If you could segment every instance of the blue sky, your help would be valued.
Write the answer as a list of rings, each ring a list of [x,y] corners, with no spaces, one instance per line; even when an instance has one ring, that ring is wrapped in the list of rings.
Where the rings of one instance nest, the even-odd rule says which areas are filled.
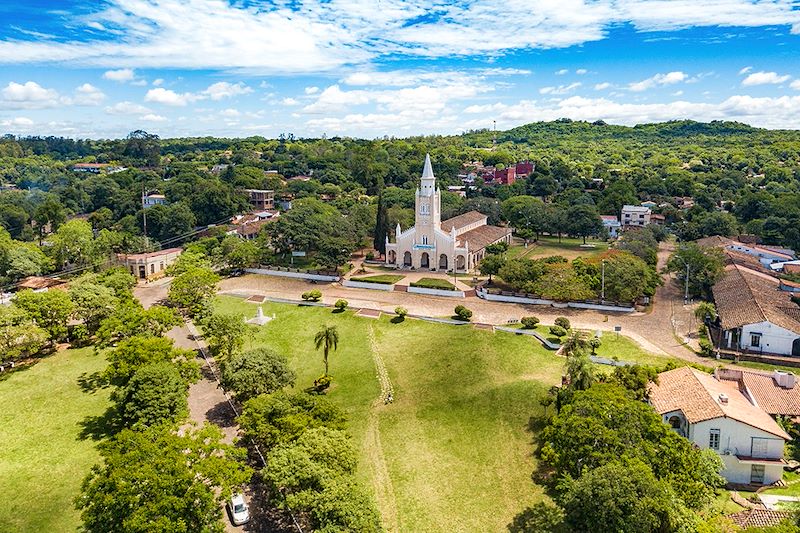
[[[59,135],[75,137],[118,137],[138,128],[165,136],[205,135],[240,136],[292,133],[298,136],[343,135],[369,137],[460,132],[493,125],[504,130],[531,121],[567,118],[627,124],[675,119],[738,120],[767,128],[797,128],[800,123],[800,4],[794,0],[498,0],[373,0],[260,1],[248,0],[0,0],[0,133]]]

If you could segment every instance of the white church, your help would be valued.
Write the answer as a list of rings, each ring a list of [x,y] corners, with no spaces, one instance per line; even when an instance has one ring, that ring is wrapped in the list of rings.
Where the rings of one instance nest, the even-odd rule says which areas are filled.
[[[487,225],[487,216],[477,211],[471,211],[441,222],[441,192],[436,186],[435,179],[429,155],[426,155],[420,186],[416,189],[415,212],[415,226],[403,230],[398,223],[393,244],[386,237],[386,265],[401,269],[450,271],[455,266],[456,272],[465,272],[473,270],[484,256],[486,246],[499,242],[511,243],[511,229]]]

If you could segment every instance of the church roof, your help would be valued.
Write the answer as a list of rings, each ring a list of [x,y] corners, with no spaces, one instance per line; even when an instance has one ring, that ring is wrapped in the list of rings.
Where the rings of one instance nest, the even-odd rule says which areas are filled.
[[[434,178],[434,174],[432,168],[432,166],[429,154],[426,154],[422,176],[421,175],[422,179],[430,178]]]
[[[486,225],[484,225],[466,232],[457,237],[462,243],[468,243],[470,252],[476,252],[504,238],[512,231],[508,228]]]
[[[485,220],[487,216],[477,211],[473,210],[468,212],[451,218],[441,222],[441,229],[449,234],[454,226],[457,231],[464,227],[480,221]]]

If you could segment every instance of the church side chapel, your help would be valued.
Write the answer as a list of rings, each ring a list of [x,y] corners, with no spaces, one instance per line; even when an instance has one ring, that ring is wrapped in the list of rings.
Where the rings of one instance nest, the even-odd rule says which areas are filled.
[[[415,225],[403,231],[399,224],[396,229],[395,243],[390,243],[388,237],[386,243],[386,265],[402,269],[451,271],[455,266],[456,272],[467,272],[473,270],[484,256],[486,247],[494,243],[503,242],[511,243],[511,229],[488,225],[487,216],[477,211],[471,211],[441,222],[441,191],[437,188],[429,154],[426,156],[420,186],[416,189],[415,210]]]

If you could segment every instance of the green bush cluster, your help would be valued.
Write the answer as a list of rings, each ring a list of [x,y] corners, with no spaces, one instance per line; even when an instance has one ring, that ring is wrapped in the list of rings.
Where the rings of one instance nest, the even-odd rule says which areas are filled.
[[[321,300],[322,296],[321,290],[314,289],[309,291],[302,293],[301,297],[304,301],[308,301],[317,302]]]
[[[521,322],[525,329],[535,329],[540,322],[540,318],[533,316],[527,316],[522,318],[520,322]]]

